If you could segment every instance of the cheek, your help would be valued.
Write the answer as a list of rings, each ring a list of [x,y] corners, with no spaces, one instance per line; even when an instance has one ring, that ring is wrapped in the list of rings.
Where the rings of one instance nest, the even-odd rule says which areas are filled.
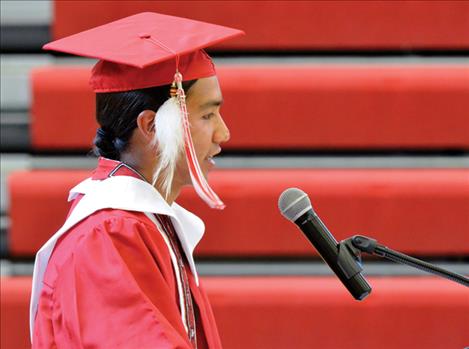
[[[213,133],[211,132],[211,128],[208,124],[206,125],[195,125],[191,130],[191,134],[194,146],[197,154],[205,154],[210,149],[212,142],[212,137]]]

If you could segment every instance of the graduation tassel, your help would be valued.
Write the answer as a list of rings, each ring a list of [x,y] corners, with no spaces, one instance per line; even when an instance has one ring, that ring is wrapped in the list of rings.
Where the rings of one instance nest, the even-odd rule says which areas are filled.
[[[158,142],[161,161],[159,168],[154,175],[153,182],[154,186],[162,170],[163,172],[163,189],[167,198],[170,191],[177,157],[176,152],[180,150],[179,133],[183,129],[184,149],[191,178],[194,187],[200,198],[208,204],[211,208],[220,209],[224,209],[225,205],[211,188],[204,177],[197,159],[191,135],[186,104],[186,98],[184,90],[182,86],[183,77],[179,70],[179,54],[159,40],[152,37],[144,37],[151,42],[169,52],[175,55],[175,61],[176,71],[170,91],[171,98],[162,105],[155,118],[156,133],[155,144]],[[182,121],[182,127],[172,128],[177,134],[176,139],[172,141],[165,138],[169,133],[163,133],[164,140],[158,138],[158,126],[163,125],[164,120],[169,121],[168,125],[178,127],[174,124]],[[174,113],[174,107],[176,101],[177,103],[180,117],[176,120],[168,120]]]
[[[182,119],[182,123],[184,135],[184,148],[192,182],[197,193],[211,208],[220,209],[224,209],[225,205],[219,198],[209,185],[203,174],[198,161],[196,155],[190,131],[190,127],[185,99],[186,99],[185,93],[182,84],[183,79],[180,73],[176,72],[174,81],[175,83],[175,95],[177,99]],[[174,92],[174,87],[172,89]]]

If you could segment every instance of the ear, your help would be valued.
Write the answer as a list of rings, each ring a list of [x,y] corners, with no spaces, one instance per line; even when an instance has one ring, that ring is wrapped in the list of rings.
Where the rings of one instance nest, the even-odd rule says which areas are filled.
[[[155,132],[154,121],[156,113],[153,111],[149,110],[145,110],[141,112],[137,118],[136,123],[137,121],[137,127],[142,136],[149,141],[153,140]]]

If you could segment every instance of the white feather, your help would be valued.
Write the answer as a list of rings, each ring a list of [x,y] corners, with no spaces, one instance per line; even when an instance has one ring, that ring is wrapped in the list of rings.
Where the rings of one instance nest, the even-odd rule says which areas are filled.
[[[156,114],[154,123],[155,127],[155,137],[153,141],[157,148],[159,163],[153,177],[153,186],[159,180],[162,184],[163,195],[167,198],[170,193],[177,161],[184,148],[184,135],[182,115],[177,99],[173,97],[167,100],[158,110]]]

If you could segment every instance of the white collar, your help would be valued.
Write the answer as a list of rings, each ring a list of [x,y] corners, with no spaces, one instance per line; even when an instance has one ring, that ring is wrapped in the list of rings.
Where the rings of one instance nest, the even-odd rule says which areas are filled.
[[[197,275],[193,258],[193,251],[203,236],[205,228],[203,221],[197,216],[175,203],[170,206],[153,186],[142,180],[129,176],[116,176],[101,180],[94,180],[88,179],[80,183],[69,191],[69,201],[73,200],[77,195],[82,194],[86,195],[81,200],[87,199],[92,201],[99,200],[101,207],[159,214],[170,216],[181,244],[194,276],[197,278]]]

